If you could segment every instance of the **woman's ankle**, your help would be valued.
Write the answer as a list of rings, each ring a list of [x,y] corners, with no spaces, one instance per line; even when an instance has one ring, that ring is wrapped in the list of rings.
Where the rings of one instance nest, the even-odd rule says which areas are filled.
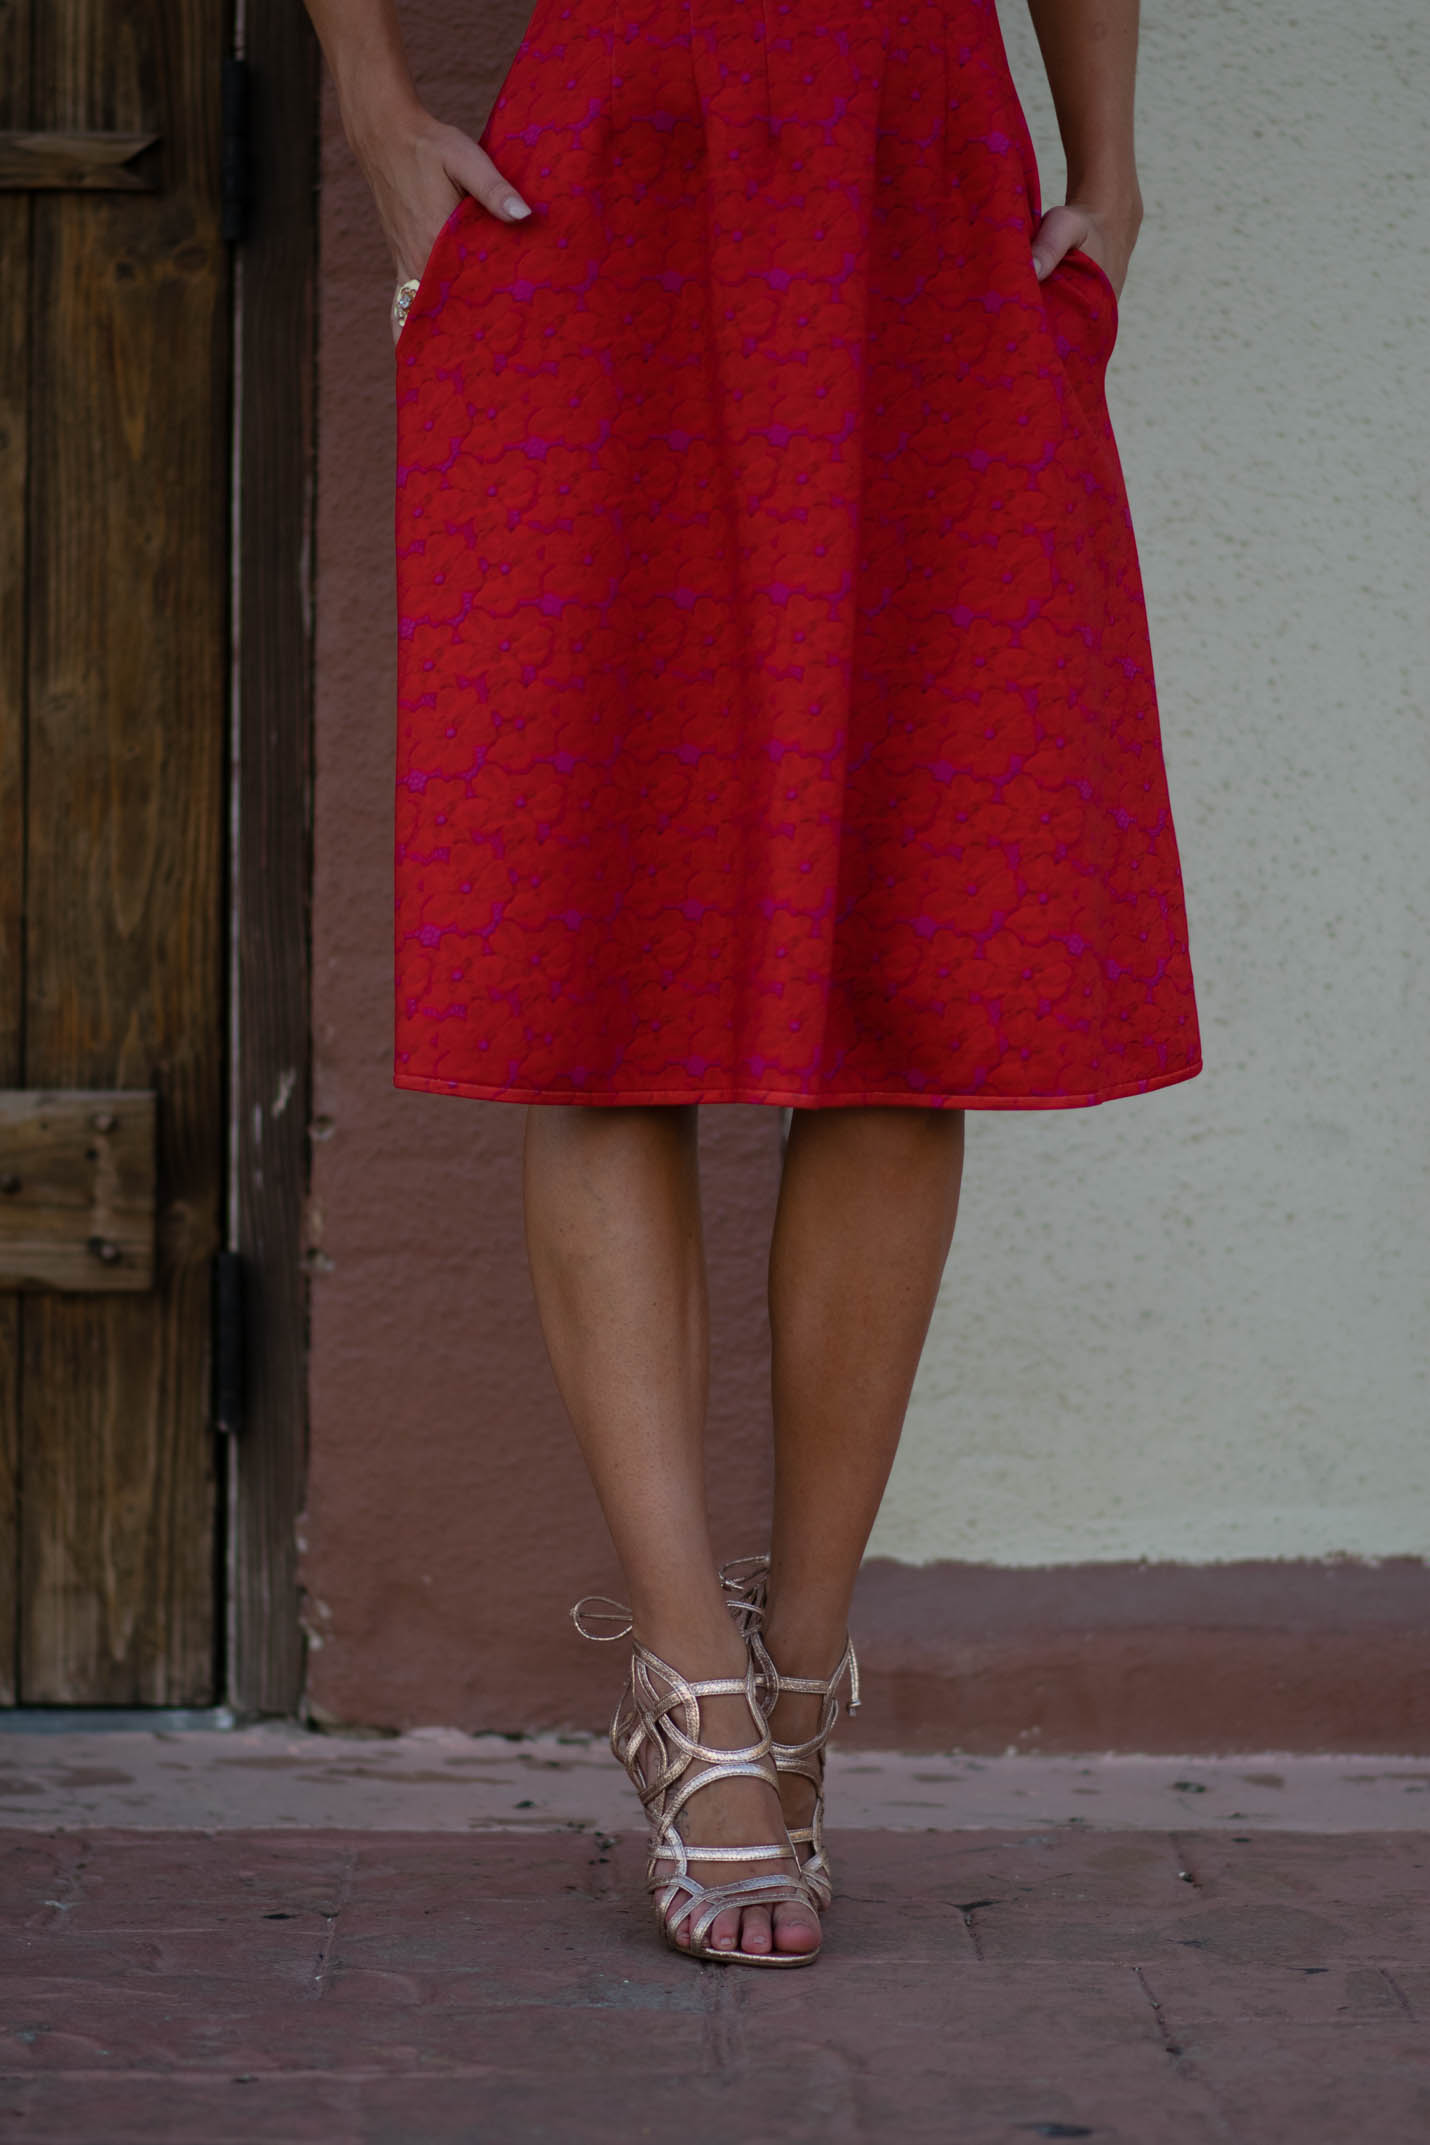
[[[647,1649],[689,1681],[744,1679],[749,1658],[744,1641],[722,1605],[716,1619],[679,1613],[655,1612],[633,1621],[633,1636]]]
[[[826,1621],[786,1621],[768,1614],[761,1629],[761,1638],[773,1664],[783,1677],[824,1680],[831,1678],[841,1663],[848,1639],[847,1626],[842,1622],[835,1626]]]

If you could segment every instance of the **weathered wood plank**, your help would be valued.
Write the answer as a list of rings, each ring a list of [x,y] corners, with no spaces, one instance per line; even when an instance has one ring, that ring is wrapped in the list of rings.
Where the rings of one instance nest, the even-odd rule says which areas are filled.
[[[314,306],[317,79],[314,42],[304,12],[288,0],[247,0],[245,50],[251,71],[254,168],[262,175],[242,253],[239,319],[242,388],[239,458],[243,505],[239,603],[240,725],[236,892],[240,951],[237,1097],[239,1212],[237,1242],[247,1267],[248,1375],[244,1431],[233,1452],[231,1689],[236,1703],[267,1711],[292,1710],[302,1681],[296,1539],[306,1460],[306,1285],[302,1241],[309,1105],[309,1002],[311,646],[305,594],[312,537],[314,388]]]
[[[148,1292],[154,1281],[155,1162],[155,1096],[148,1092],[0,1090],[0,1289],[51,1287],[73,1292]]]
[[[218,233],[219,143],[217,82],[226,11],[221,0],[50,0],[36,11],[32,127],[154,132],[162,137],[163,187],[152,196],[35,194],[29,664],[29,827],[25,1084],[156,1088],[159,1099],[158,1289],[151,1298],[27,1298],[23,1342],[21,1690],[29,1703],[205,1703],[213,1695],[214,1475],[208,1420],[208,1263],[217,1242],[223,1172],[221,899],[225,813],[227,267]]]
[[[0,130],[0,191],[77,190],[152,190],[157,180],[150,174],[129,168],[133,160],[157,143],[156,135],[69,132],[27,133]]]
[[[25,604],[28,366],[29,202],[21,196],[0,200],[0,855],[9,866],[0,870],[0,1084],[14,1085],[22,1078],[23,946]],[[0,1706],[16,1700],[17,1627],[20,1303],[14,1296],[0,1298]],[[0,125],[19,126],[29,123],[29,4],[0,8]]]

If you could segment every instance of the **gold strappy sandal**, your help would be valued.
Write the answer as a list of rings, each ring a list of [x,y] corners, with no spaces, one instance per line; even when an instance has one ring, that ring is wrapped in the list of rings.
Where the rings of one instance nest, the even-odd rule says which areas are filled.
[[[841,1707],[837,1692],[847,1672],[850,1684],[848,1711],[852,1714],[860,1704],[859,1670],[854,1648],[848,1638],[838,1666],[828,1679],[787,1677],[776,1668],[763,1641],[761,1629],[766,1608],[770,1559],[763,1556],[730,1560],[719,1569],[729,1609],[742,1630],[755,1665],[762,1711],[768,1721],[782,1692],[819,1697],[822,1701],[819,1727],[809,1739],[792,1745],[771,1738],[771,1751],[778,1773],[797,1775],[810,1783],[816,1795],[810,1824],[789,1828],[789,1837],[801,1864],[801,1873],[822,1913],[828,1911],[833,1898],[832,1871],[823,1833],[825,1752]]]
[[[803,1876],[778,1871],[711,1887],[692,1875],[691,1864],[788,1861],[792,1842],[731,1846],[686,1845],[677,1822],[691,1796],[721,1780],[755,1777],[779,1792],[769,1729],[760,1701],[755,1660],[748,1659],[745,1677],[690,1681],[634,1638],[629,1676],[612,1721],[609,1742],[640,1796],[650,1825],[647,1883],[662,1936],[673,1950],[695,1959],[767,1967],[796,1967],[813,1963],[820,1951],[756,1953],[712,1948],[708,1936],[717,1917],[727,1910],[797,1901],[817,1912],[817,1889]],[[700,1699],[720,1696],[745,1697],[757,1735],[750,1745],[730,1750],[707,1745],[701,1739]],[[584,1638],[612,1643],[633,1634],[628,1610],[604,1597],[586,1596],[572,1608],[572,1620]],[[587,1628],[590,1611],[622,1628],[608,1632]],[[676,1940],[675,1927],[687,1920],[688,1947]]]

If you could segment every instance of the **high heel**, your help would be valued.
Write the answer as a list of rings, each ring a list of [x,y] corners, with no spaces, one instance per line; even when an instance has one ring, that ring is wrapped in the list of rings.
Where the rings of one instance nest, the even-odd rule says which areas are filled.
[[[717,1917],[726,1911],[794,1902],[816,1911],[816,1889],[801,1872],[742,1877],[724,1885],[705,1885],[691,1873],[691,1864],[789,1861],[791,1841],[735,1846],[704,1846],[683,1840],[677,1820],[694,1794],[725,1779],[756,1778],[779,1792],[770,1732],[760,1701],[757,1663],[747,1656],[745,1677],[690,1681],[633,1637],[628,1610],[604,1597],[587,1596],[572,1607],[572,1621],[583,1637],[606,1643],[632,1636],[632,1655],[627,1683],[612,1719],[609,1742],[640,1796],[650,1827],[646,1880],[661,1933],[670,1948],[695,1959],[755,1966],[791,1967],[812,1964],[820,1951],[756,1953],[711,1947],[708,1935]],[[701,1699],[727,1696],[745,1698],[756,1734],[749,1746],[731,1749],[709,1746],[701,1740]],[[600,1620],[620,1622],[621,1629],[607,1632],[587,1628],[592,1610]],[[689,1945],[681,1945],[674,1930],[685,1921]]]
[[[728,1608],[741,1629],[756,1668],[761,1707],[766,1719],[771,1719],[781,1692],[821,1698],[820,1724],[813,1735],[800,1743],[783,1743],[771,1737],[771,1751],[778,1773],[801,1777],[814,1788],[815,1804],[809,1825],[789,1828],[789,1837],[801,1864],[801,1874],[823,1915],[830,1907],[833,1895],[832,1869],[823,1834],[825,1752],[841,1707],[837,1692],[847,1672],[850,1686],[848,1710],[851,1715],[860,1704],[859,1668],[852,1642],[847,1639],[838,1665],[828,1678],[786,1677],[774,1665],[761,1633],[767,1606],[769,1558],[759,1556],[730,1560],[719,1568]]]

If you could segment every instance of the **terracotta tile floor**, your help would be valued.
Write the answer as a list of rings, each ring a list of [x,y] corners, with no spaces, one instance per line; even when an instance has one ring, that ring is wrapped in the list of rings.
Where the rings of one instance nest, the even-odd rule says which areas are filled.
[[[1040,1830],[851,1831],[835,1840],[841,1891],[816,1968],[783,1975],[693,1965],[660,1949],[646,1918],[635,1834],[360,1830],[12,1830],[0,1836],[0,2139],[20,2145],[582,2145],[617,2139],[717,2145],[816,2139],[822,2145],[997,2145],[1079,2138],[1120,2145],[1424,2145],[1430,2136],[1430,1836],[1422,1831],[1315,1833],[1088,1829],[1064,1824]]]

